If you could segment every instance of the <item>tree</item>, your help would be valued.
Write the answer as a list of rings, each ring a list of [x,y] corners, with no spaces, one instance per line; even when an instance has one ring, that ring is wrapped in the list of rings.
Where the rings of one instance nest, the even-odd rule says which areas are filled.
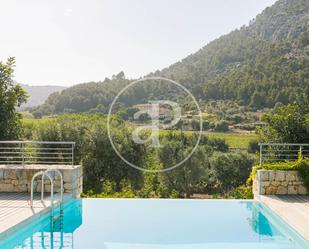
[[[256,140],[250,140],[248,145],[248,149],[247,149],[249,153],[256,153],[259,149],[258,141]]]
[[[170,192],[175,191],[177,192],[179,197],[183,197],[190,198],[197,188],[198,184],[202,182],[208,182],[209,174],[209,163],[208,156],[212,153],[212,149],[206,145],[204,146],[199,146],[192,156],[181,165],[175,169],[165,172],[161,174],[161,180]],[[193,148],[181,149],[180,144],[173,141],[163,147],[160,152],[160,158],[165,168],[174,165],[184,159]]]
[[[259,92],[255,91],[252,96],[251,99],[250,106],[256,107],[259,108],[263,106],[264,102],[264,98]]]
[[[13,79],[14,68],[15,64],[15,60],[13,57],[9,57],[6,63],[0,62],[0,140],[7,139],[15,139],[19,136],[21,131],[20,127],[20,120],[21,116],[16,111],[16,107],[18,107],[22,104],[26,102],[27,96],[26,92],[17,84],[14,83]]]
[[[129,107],[127,108],[126,108],[118,112],[118,116],[123,120],[130,120],[130,121],[134,120],[134,114],[138,112],[140,110],[137,108],[133,107]]]
[[[271,142],[292,143],[307,143],[309,140],[309,102],[306,96],[302,96],[297,101],[292,104],[285,105],[278,105],[274,110],[274,111],[264,115],[263,119],[268,125],[267,127],[261,130],[260,134],[263,141]]]
[[[227,132],[229,129],[229,125],[227,121],[223,120],[216,122],[214,129],[215,131],[222,132]]]
[[[125,79],[125,75],[123,71],[119,72],[115,77],[115,78],[120,80],[121,79]]]
[[[222,192],[226,192],[245,183],[250,174],[251,170],[254,160],[251,159],[246,153],[216,153],[211,159],[211,166],[215,173],[216,178],[218,183],[218,185]]]

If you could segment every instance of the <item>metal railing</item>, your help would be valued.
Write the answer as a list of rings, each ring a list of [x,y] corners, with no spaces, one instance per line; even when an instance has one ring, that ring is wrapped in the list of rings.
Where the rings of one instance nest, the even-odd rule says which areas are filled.
[[[33,141],[0,141],[0,164],[19,164],[23,165],[28,164],[57,164],[74,165],[74,152],[75,142],[71,142]]]
[[[289,161],[296,160],[300,157],[309,157],[309,143],[259,143],[260,149],[260,165],[261,165],[265,162],[272,162]]]

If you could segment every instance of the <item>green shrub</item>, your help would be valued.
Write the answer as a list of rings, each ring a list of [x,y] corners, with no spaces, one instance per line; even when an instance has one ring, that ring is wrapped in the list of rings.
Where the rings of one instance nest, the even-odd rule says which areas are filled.
[[[229,125],[227,121],[223,120],[219,121],[215,124],[214,130],[220,132],[227,132],[229,129]]]
[[[305,185],[308,191],[309,191],[309,160],[305,161],[306,160],[303,160],[298,163],[299,173],[304,182]]]
[[[248,148],[248,152],[251,153],[256,153],[259,149],[258,141],[256,140],[251,140],[250,142],[249,140]]]
[[[246,153],[237,152],[233,153],[222,153],[216,152],[210,159],[210,165],[214,172],[214,176],[217,181],[218,186],[225,194],[236,188],[246,183],[246,179],[249,177],[252,167],[254,160],[251,156]]]
[[[243,199],[253,199],[253,195],[252,186],[245,184],[236,188],[231,191],[226,195],[225,194],[224,198]]]

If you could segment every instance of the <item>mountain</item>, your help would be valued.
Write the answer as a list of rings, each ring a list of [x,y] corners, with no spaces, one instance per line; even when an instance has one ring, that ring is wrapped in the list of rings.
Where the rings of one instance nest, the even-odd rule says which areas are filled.
[[[28,93],[29,97],[28,101],[24,105],[23,104],[21,108],[32,107],[36,106],[41,105],[46,101],[49,95],[55,92],[59,92],[66,88],[67,87],[59,86],[53,86],[49,85],[43,86],[33,86],[22,84],[20,84],[23,89]]]
[[[211,42],[201,49],[167,68],[151,73],[146,76],[160,76],[176,80],[187,87],[199,101],[204,102],[211,100],[231,100],[243,105],[250,106],[254,108],[272,107],[279,102],[285,104],[296,99],[297,95],[305,93],[309,96],[309,0],[279,0],[272,6],[267,8],[247,25],[231,32]],[[102,82],[95,82],[77,85],[65,90],[60,94],[52,94],[43,105],[34,111],[41,115],[69,112],[87,112],[98,111],[106,113],[109,105],[116,94],[129,81],[124,78],[124,73],[122,72],[111,79],[107,79]],[[141,99],[142,90],[138,91],[131,91],[121,103],[125,105]],[[173,96],[174,92],[170,88],[165,91],[154,92],[154,96]],[[147,85],[144,90],[152,90],[152,86]]]
[[[157,71],[154,75],[159,75],[174,79],[190,88],[197,97],[204,99],[226,99],[235,100],[245,105],[251,105],[257,107],[272,107],[278,102],[286,103],[292,101],[298,93],[309,92],[309,0],[279,0],[272,6],[266,9],[246,26],[232,32],[212,42],[197,52],[161,71]]]

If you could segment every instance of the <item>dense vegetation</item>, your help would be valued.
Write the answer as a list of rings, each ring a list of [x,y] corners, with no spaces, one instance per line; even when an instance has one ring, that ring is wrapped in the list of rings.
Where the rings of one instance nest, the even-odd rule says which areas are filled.
[[[202,103],[211,100],[231,100],[243,106],[249,106],[255,109],[267,107],[272,107],[277,103],[287,104],[293,102],[301,92],[309,95],[309,38],[308,21],[309,4],[308,0],[279,0],[273,6],[266,9],[246,26],[232,32],[217,39],[195,53],[163,70],[149,74],[149,76],[161,76],[176,80],[189,88],[198,100]],[[32,112],[37,116],[64,113],[97,112],[106,113],[108,106],[120,88],[130,82],[124,78],[124,73],[120,72],[111,79],[106,79],[102,82],[93,82],[74,86],[59,93],[52,94],[44,104]],[[169,99],[177,99],[176,93],[170,89],[161,87],[158,91],[150,84],[137,91],[130,91],[123,100],[123,105],[128,106],[134,103],[160,96]],[[145,95],[145,92],[153,92],[152,96]]]
[[[164,173],[152,173],[135,170],[124,163],[115,153],[111,147],[107,136],[106,123],[106,116],[97,114],[68,114],[55,117],[36,120],[25,120],[23,125],[24,137],[28,139],[63,141],[68,140],[73,140],[77,142],[75,154],[76,163],[82,162],[84,173],[84,196],[111,197],[162,197],[166,198],[181,197],[190,197],[199,194],[216,197],[232,198],[251,198],[252,194],[249,176],[254,162],[254,155],[239,151],[231,152],[227,144],[221,138],[211,138],[204,132],[200,145],[191,158],[178,168]],[[128,138],[132,131],[132,126],[115,115],[113,119],[112,132],[123,146],[119,147],[122,154],[134,161],[138,166],[150,169],[161,169],[182,159],[192,147],[196,139],[195,132],[163,131],[159,134],[163,145],[156,153],[146,145],[136,145]],[[277,105],[275,109],[263,116],[267,126],[260,131],[260,140],[270,142],[302,142],[307,141],[309,132],[309,117],[308,102],[305,97],[300,97],[296,102],[285,105]],[[269,164],[262,166],[280,169],[299,169],[304,179],[308,178],[307,160],[301,160],[296,162]],[[251,140],[248,146],[249,151],[255,152],[257,149],[255,141]]]
[[[263,118],[268,125],[265,127],[260,129],[260,140],[271,143],[276,142],[289,144],[290,143],[300,143],[307,144],[309,140],[309,101],[304,97],[299,97],[298,101],[296,101],[287,105],[279,105],[272,111],[266,114]],[[309,146],[302,146],[302,150],[297,150],[291,145],[286,145],[284,146],[265,147],[275,160],[271,162],[264,162],[260,165],[253,167],[249,182],[254,177],[258,169],[277,170],[298,170],[309,192],[309,160],[308,156]],[[293,161],[290,157],[292,153],[297,154],[298,159]]]
[[[232,191],[235,187],[244,184],[249,175],[255,158],[244,152],[229,152],[227,144],[221,139],[212,139],[204,135],[198,148],[190,159],[176,169],[163,173],[150,173],[137,170],[126,165],[116,154],[110,144],[107,134],[106,117],[96,114],[92,115],[68,114],[50,118],[46,118],[39,120],[26,120],[23,125],[25,139],[60,141],[76,140],[75,163],[82,163],[84,174],[84,190],[87,195],[132,197],[136,196],[143,197],[190,197],[196,193],[221,195]],[[163,169],[183,159],[196,140],[196,135],[192,133],[182,133],[175,131],[166,131],[160,135],[163,147],[156,152],[146,145],[137,145],[128,138],[132,131],[130,127],[125,122],[121,122],[115,117],[112,127],[112,132],[121,145],[120,149],[122,154],[132,162],[141,167],[149,169]]]
[[[262,117],[268,125],[262,129],[260,129],[261,139],[267,142],[295,143],[308,143],[309,139],[309,102],[305,96],[300,96],[298,100],[285,106],[283,105],[277,105],[275,109]]]

